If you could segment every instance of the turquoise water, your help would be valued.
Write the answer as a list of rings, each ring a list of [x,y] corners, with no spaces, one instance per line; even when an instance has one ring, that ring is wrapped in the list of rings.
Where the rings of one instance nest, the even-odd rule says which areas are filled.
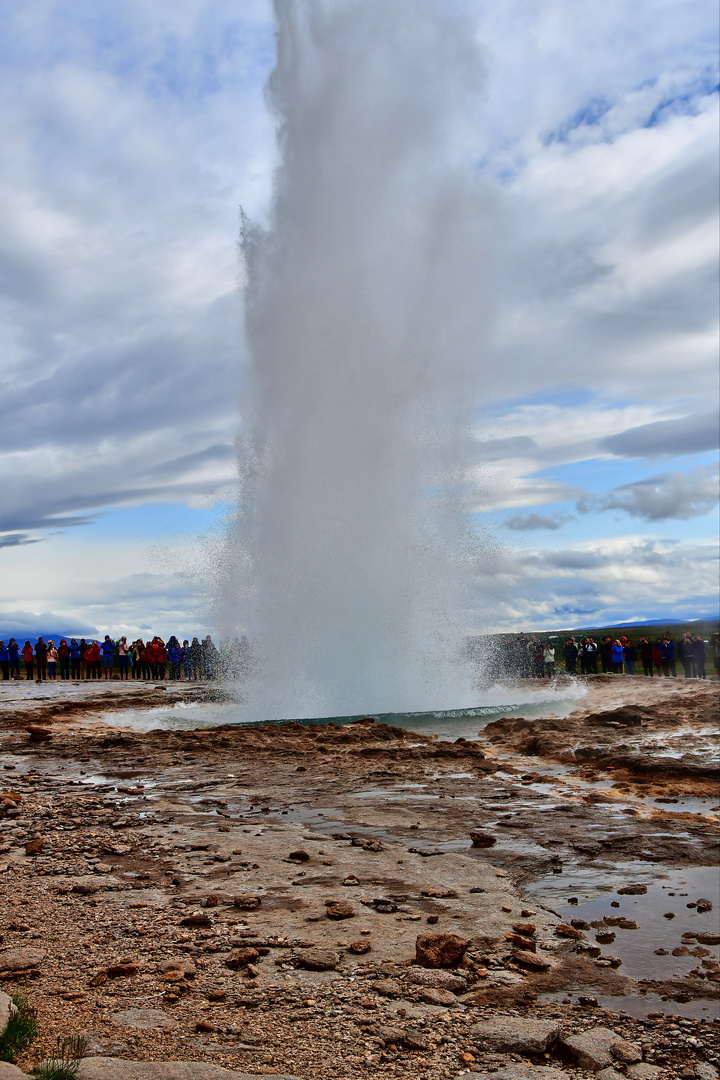
[[[474,738],[484,725],[500,716],[529,717],[545,715],[566,716],[577,707],[585,691],[577,684],[571,684],[553,693],[553,689],[530,690],[495,687],[482,696],[485,700],[470,708],[419,712],[371,714],[375,721],[443,739]],[[244,719],[242,706],[238,703],[178,702],[149,709],[130,709],[99,714],[98,719],[110,726],[145,731],[156,729],[167,730],[188,730],[251,723]],[[257,722],[343,725],[367,718],[370,714],[363,713],[351,716],[337,716],[295,720],[291,718],[269,718]]]

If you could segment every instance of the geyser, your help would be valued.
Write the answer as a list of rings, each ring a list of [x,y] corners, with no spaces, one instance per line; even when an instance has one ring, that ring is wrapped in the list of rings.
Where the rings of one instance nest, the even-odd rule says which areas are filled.
[[[462,659],[475,557],[467,526],[470,430],[487,331],[495,242],[495,203],[477,177],[470,149],[481,106],[483,70],[471,23],[447,3],[416,0],[352,0],[348,2],[276,0],[277,62],[267,90],[278,119],[279,158],[267,227],[244,223],[245,321],[248,361],[241,430],[239,511],[228,541],[217,620],[223,635],[246,634],[253,647],[252,671],[240,688],[248,717],[299,717],[460,707],[473,704],[472,674]]]

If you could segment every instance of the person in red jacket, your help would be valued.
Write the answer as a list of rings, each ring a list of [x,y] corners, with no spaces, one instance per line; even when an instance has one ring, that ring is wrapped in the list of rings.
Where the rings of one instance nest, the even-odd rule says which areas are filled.
[[[149,677],[153,680],[157,678],[157,663],[156,640],[155,638],[148,642],[145,647],[145,661],[146,667],[149,672]]]
[[[158,679],[165,680],[166,670],[166,666],[168,658],[168,652],[162,639],[158,637],[155,640],[155,647],[157,674]]]
[[[87,670],[86,679],[96,679],[101,677],[100,669],[101,663],[101,650],[98,642],[94,641],[86,650],[84,658],[86,662]]]
[[[25,666],[26,676],[27,681],[33,681],[34,657],[33,649],[29,640],[27,640],[22,650],[22,655]]]

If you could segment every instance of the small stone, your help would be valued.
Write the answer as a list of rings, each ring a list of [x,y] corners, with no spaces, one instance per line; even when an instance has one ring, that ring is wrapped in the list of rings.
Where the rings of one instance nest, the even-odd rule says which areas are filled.
[[[374,992],[386,997],[402,997],[403,989],[399,982],[390,978],[386,978],[373,983],[372,988]]]
[[[309,853],[302,849],[290,852],[288,859],[299,862],[304,862],[309,861],[311,857]]]
[[[452,934],[436,933],[425,933],[418,935],[416,941],[416,963],[426,968],[439,968],[450,967],[458,963],[463,956],[469,944],[469,940]]]
[[[371,944],[367,941],[355,941],[348,946],[348,950],[353,953],[359,955],[365,954],[371,950]]]
[[[41,838],[37,838],[25,844],[25,851],[27,855],[36,855],[42,852],[44,844],[44,840]]]
[[[585,938],[585,936],[583,932],[568,924],[560,923],[555,928],[555,935],[576,940]]]
[[[109,978],[124,977],[130,977],[136,975],[140,966],[134,963],[127,962],[110,965],[107,969],[107,974]]]
[[[214,908],[218,906],[219,902],[219,898],[216,894],[212,894],[205,898],[202,902],[202,906],[206,908]]]

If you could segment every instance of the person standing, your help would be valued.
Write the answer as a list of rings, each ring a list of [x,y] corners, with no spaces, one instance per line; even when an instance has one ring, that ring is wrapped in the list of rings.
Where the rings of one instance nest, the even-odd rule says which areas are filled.
[[[180,671],[182,650],[176,639],[171,639],[172,643],[168,649],[169,675],[170,680],[175,681],[180,680]]]
[[[104,670],[104,678],[108,679],[112,678],[115,647],[115,643],[110,639],[109,635],[105,635],[101,648],[102,666]]]
[[[605,636],[602,640],[599,647],[599,651],[602,673],[609,673],[612,669],[612,652],[613,646],[611,636]]]
[[[637,657],[637,649],[633,644],[632,640],[628,638],[625,643],[624,650],[624,655],[625,669],[627,674],[634,676],[635,672],[635,665]]]
[[[191,654],[193,679],[197,681],[202,678],[204,674],[203,655],[203,650],[197,637],[194,637],[191,646]]]
[[[54,681],[56,680],[56,675],[58,656],[58,651],[54,644],[54,639],[49,639],[47,646],[47,663],[48,679]]]
[[[37,682],[47,681],[47,646],[42,637],[38,637],[35,648],[35,660],[37,676]]]
[[[118,651],[119,675],[121,680],[128,679],[129,658],[130,648],[128,645],[126,636],[122,635],[117,647]]]
[[[61,680],[69,680],[70,674],[70,650],[65,638],[61,638],[58,648],[58,660],[60,671],[60,676]]]
[[[616,639],[612,645],[611,660],[613,674],[623,674],[624,656],[624,651],[623,646],[620,640]]]
[[[8,644],[8,650],[10,666],[10,679],[15,680],[20,678],[19,647],[14,637],[11,637]]]
[[[4,642],[5,641],[0,641],[0,670],[2,673],[2,677],[3,681],[8,681],[10,678],[10,663],[9,654]]]
[[[543,661],[545,673],[548,679],[554,679],[555,675],[555,648],[548,642],[545,646],[543,652]]]
[[[564,649],[564,655],[567,674],[576,674],[576,666],[578,655],[578,648],[575,643],[574,638],[570,638],[565,644]]]
[[[666,674],[669,678],[669,668],[666,673],[663,668],[663,662],[664,658],[662,646],[662,639],[658,635],[652,649],[653,661],[658,677],[662,674]]]
[[[86,678],[95,680],[101,678],[101,650],[98,641],[93,641],[86,649],[84,658],[86,662]]]
[[[676,649],[675,642],[670,638],[669,634],[665,634],[662,645],[664,667],[663,671],[667,665],[667,674],[675,678],[677,677],[676,660],[675,661]]]
[[[26,641],[21,653],[24,662],[26,675],[26,681],[33,681],[34,663],[34,655],[32,646],[29,640]]]
[[[184,680],[189,681],[192,679],[192,655],[188,639],[184,639],[181,651],[181,658]]]
[[[654,673],[653,668],[653,647],[647,636],[640,639],[640,654],[643,666],[643,672],[646,677],[653,677]]]
[[[720,679],[720,633],[714,633],[711,638],[713,650],[713,664],[718,678]]]
[[[706,652],[704,640],[700,636],[696,636],[693,643],[693,648],[695,664],[697,671],[697,677],[700,679],[706,679]]]
[[[155,645],[155,649],[157,672],[157,678],[161,681],[165,681],[166,673],[166,666],[168,659],[168,652],[162,638],[157,637]]]
[[[75,681],[79,681],[81,677],[81,649],[76,639],[72,637],[69,646],[71,679]]]
[[[685,632],[682,637],[677,646],[676,654],[682,665],[684,672],[685,679],[692,678],[692,670],[693,652],[691,639],[689,634]]]
[[[88,677],[87,672],[87,667],[86,654],[89,646],[85,639],[82,637],[79,643],[80,657],[80,679],[84,680]]]

